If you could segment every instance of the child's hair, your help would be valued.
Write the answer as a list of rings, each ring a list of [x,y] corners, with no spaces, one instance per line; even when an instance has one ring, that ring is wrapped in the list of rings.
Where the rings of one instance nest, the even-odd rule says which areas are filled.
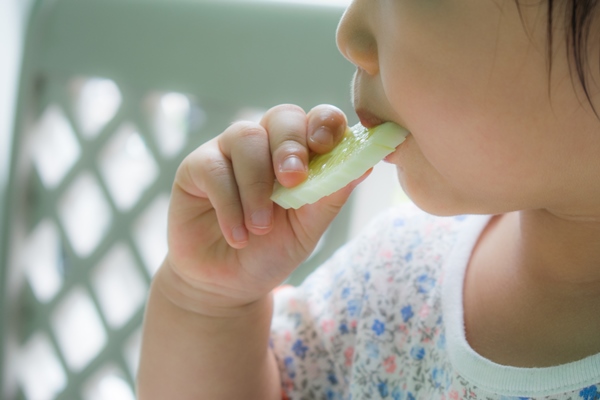
[[[576,75],[583,89],[587,100],[598,117],[600,118],[592,103],[588,83],[587,71],[588,61],[588,41],[594,13],[599,0],[569,0],[564,3],[564,10],[558,10],[560,16],[560,11],[562,11],[565,19],[565,26],[568,57],[572,59],[575,70],[571,70],[571,76]],[[555,13],[558,7],[554,0],[547,0],[547,21],[548,55],[549,70],[551,71],[551,67],[553,40],[553,30],[555,22]],[[516,0],[518,5],[519,0]]]

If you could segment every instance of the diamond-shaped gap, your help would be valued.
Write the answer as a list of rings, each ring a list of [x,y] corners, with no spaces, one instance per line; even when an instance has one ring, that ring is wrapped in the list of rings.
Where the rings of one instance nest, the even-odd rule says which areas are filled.
[[[140,273],[133,256],[126,245],[119,243],[112,248],[94,269],[91,275],[92,285],[99,301],[101,309],[108,323],[112,328],[117,329],[123,326],[143,304],[146,296],[147,286],[144,276]]]
[[[134,240],[147,269],[150,275],[154,274],[161,264],[167,252],[167,218],[169,203],[169,196],[166,194],[159,194],[153,201],[139,216],[133,225],[133,234]]]
[[[82,396],[83,400],[135,400],[134,392],[127,382],[121,370],[115,366],[110,364],[100,369],[98,372],[91,376],[84,385]]]
[[[100,77],[86,78],[79,77],[71,80],[70,86],[74,94],[74,111],[83,136],[87,139],[92,139],[96,137],[104,126],[115,116],[122,102],[122,96],[118,87],[115,82],[109,79]]]
[[[186,143],[190,131],[197,129],[205,123],[206,119],[206,113],[188,96],[184,94],[175,92],[169,92],[167,93],[153,93],[147,96],[145,102],[147,111],[150,115],[150,122],[157,145],[162,156],[168,159],[173,157],[180,153]]]
[[[48,337],[42,333],[35,333],[19,350],[16,368],[17,368],[17,379],[27,399],[46,400],[54,399],[67,385],[67,378],[56,353]]]
[[[53,104],[47,107],[42,115],[33,128],[32,134],[33,146],[33,162],[44,186],[50,189],[54,188],[58,185],[80,157],[81,150],[72,127],[64,113],[59,106]]]
[[[123,348],[123,354],[131,375],[133,376],[137,376],[139,365],[139,361],[141,350],[142,333],[141,328],[135,331],[126,341]]]
[[[86,257],[93,252],[105,235],[111,224],[112,214],[110,207],[97,181],[90,172],[82,171],[63,194],[58,203],[59,216],[68,238],[75,252],[81,257]]]
[[[72,371],[77,373],[87,366],[91,360],[95,358],[104,347],[107,340],[107,336],[98,313],[88,293],[81,287],[75,287],[62,299],[51,315],[51,324],[56,336],[58,344],[68,366]]]
[[[60,289],[63,283],[63,272],[64,262],[63,258],[62,245],[57,227],[52,221],[45,219],[38,224],[30,234],[27,239],[21,254],[23,266],[28,280],[35,296],[41,302],[48,302],[55,296]]]
[[[158,175],[158,167],[136,127],[130,123],[124,123],[117,131],[109,141],[99,155],[99,165],[102,176],[117,207],[123,211],[129,210],[139,199],[143,193],[156,179]]]

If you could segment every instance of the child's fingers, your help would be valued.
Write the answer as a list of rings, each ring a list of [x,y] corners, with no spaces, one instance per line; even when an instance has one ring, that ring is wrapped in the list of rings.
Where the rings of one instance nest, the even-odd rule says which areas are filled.
[[[342,111],[336,107],[329,105],[318,105],[309,111],[307,115],[308,121],[308,138],[307,143],[311,151],[320,154],[326,153],[330,151],[342,140],[347,124],[346,117]]]
[[[224,155],[231,161],[244,216],[244,222],[247,229],[256,234],[266,234],[272,229],[272,210],[273,206],[270,197],[273,187],[274,177],[272,166],[268,134],[264,128],[260,125],[248,122],[238,122],[229,127],[219,138],[219,145]]]
[[[299,107],[292,105],[280,105],[269,110],[262,119],[261,124],[268,132],[273,165],[272,165],[277,179],[284,187],[292,187],[304,181],[307,176],[307,168],[309,157],[309,153],[306,142],[307,128],[307,120],[305,112]]]
[[[221,151],[216,140],[212,140],[197,149],[184,159],[177,172],[175,183],[183,192],[199,199],[206,198],[216,213],[221,232],[229,244],[235,248],[243,248],[248,242],[248,232],[244,223],[244,214],[240,201],[240,197],[231,162]]]

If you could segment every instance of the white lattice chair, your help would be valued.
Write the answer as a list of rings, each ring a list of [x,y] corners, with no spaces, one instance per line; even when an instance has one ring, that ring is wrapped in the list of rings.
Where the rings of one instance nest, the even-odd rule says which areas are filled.
[[[27,33],[14,134],[9,187],[4,200],[0,246],[0,276],[3,323],[0,331],[3,357],[2,399],[134,399],[133,383],[145,295],[150,279],[165,253],[165,214],[174,170],[187,152],[216,134],[238,117],[252,117],[277,103],[292,102],[308,109],[319,103],[334,103],[351,115],[348,83],[354,68],[336,52],[334,34],[343,7],[284,3],[275,1],[187,0],[51,0],[35,2]],[[348,238],[348,222],[347,210],[328,232],[321,250],[292,277],[294,284]]]

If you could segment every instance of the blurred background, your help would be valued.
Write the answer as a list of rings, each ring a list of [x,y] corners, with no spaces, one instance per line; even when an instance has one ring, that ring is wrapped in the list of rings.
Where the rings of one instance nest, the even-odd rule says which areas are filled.
[[[145,298],[152,277],[166,253],[166,213],[172,180],[176,167],[185,155],[238,119],[258,119],[266,109],[280,103],[295,103],[307,110],[320,103],[333,103],[345,111],[351,124],[358,122],[350,103],[350,81],[355,68],[337,52],[334,32],[348,0],[0,0],[0,399],[132,400]],[[389,205],[404,201],[391,166],[379,165],[369,179],[360,186],[312,255],[288,281],[295,285],[342,244],[354,236],[373,215]]]

